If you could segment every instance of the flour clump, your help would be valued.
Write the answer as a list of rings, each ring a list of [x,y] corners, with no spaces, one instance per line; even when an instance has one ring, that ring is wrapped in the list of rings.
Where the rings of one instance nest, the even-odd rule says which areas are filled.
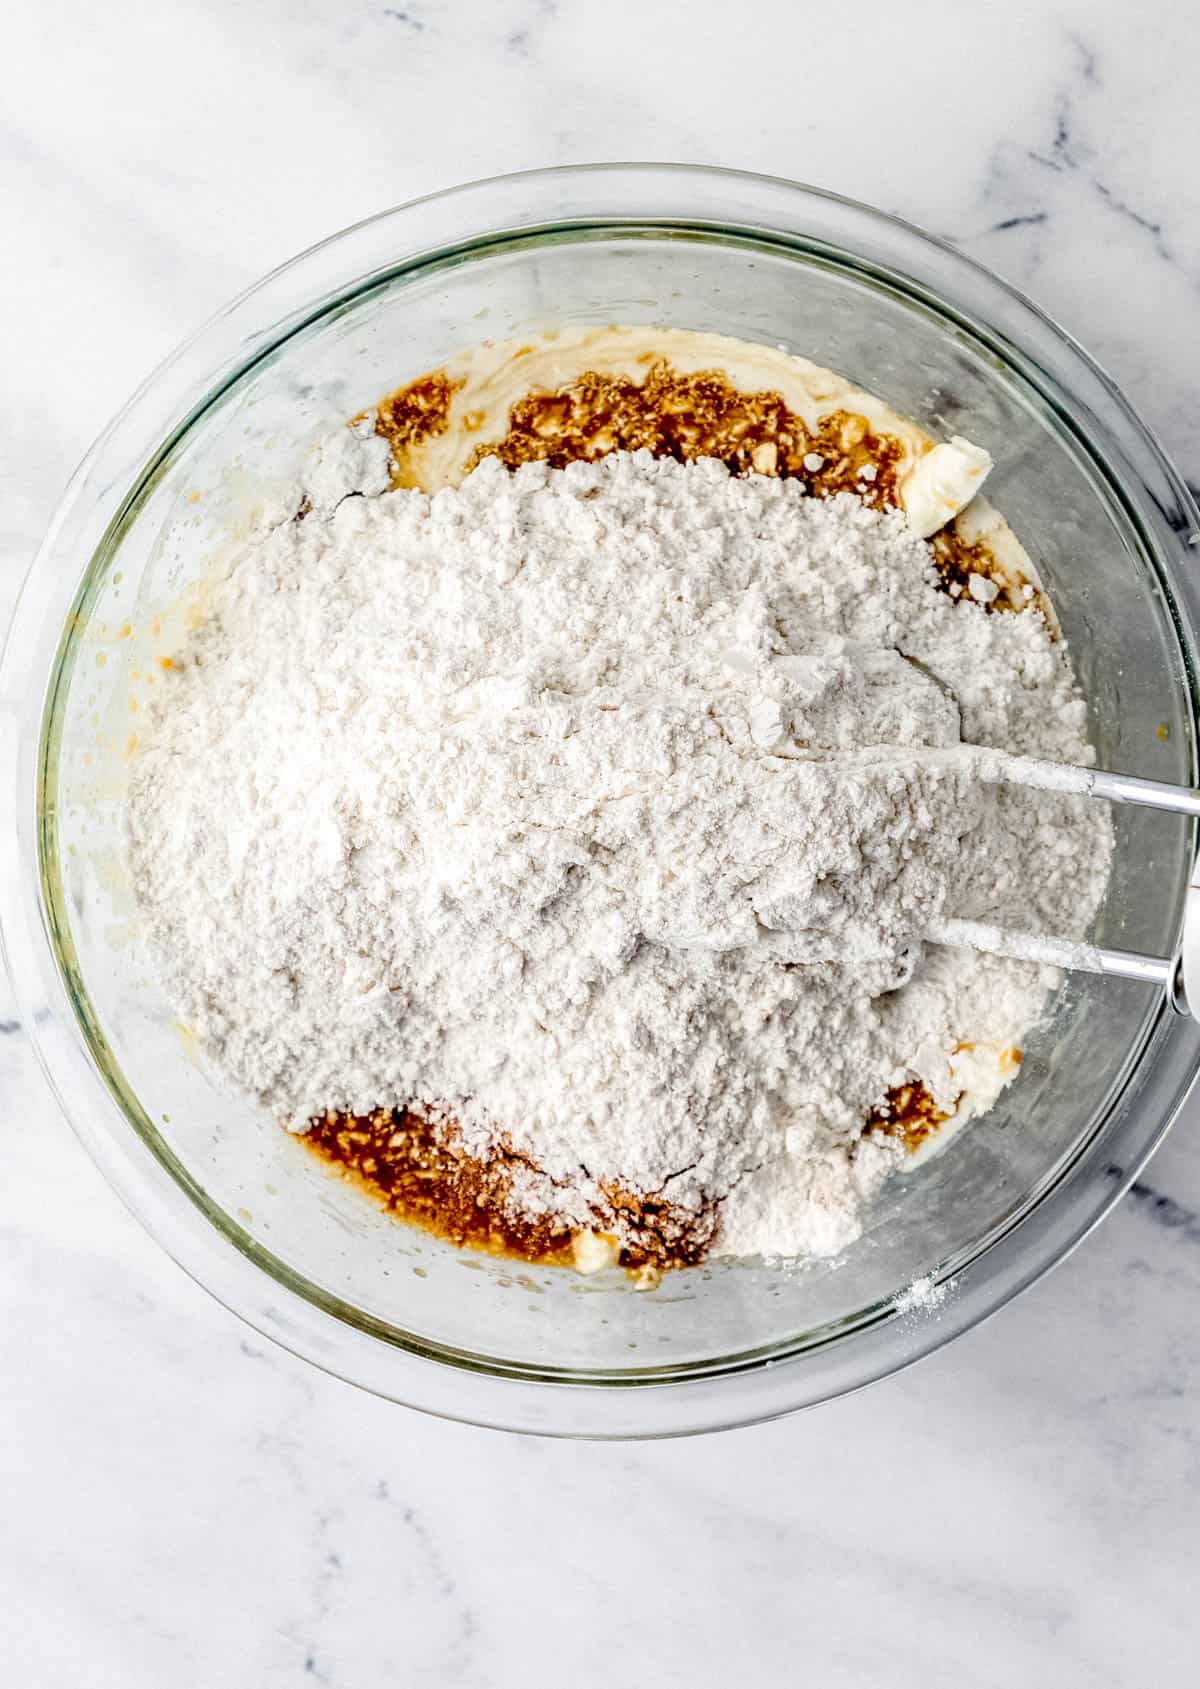
[[[217,1072],[298,1132],[329,1112],[403,1108],[453,1131],[465,1155],[514,1154],[507,1203],[619,1238],[643,1198],[695,1219],[716,1252],[786,1257],[836,1253],[858,1234],[863,1204],[905,1152],[885,1128],[888,1093],[918,1080],[944,1118],[985,1110],[1008,1077],[1004,1059],[1044,1012],[1056,975],[1036,966],[927,944],[929,929],[956,917],[1081,938],[1104,891],[1111,842],[1107,816],[1073,795],[983,784],[944,753],[963,741],[1070,762],[1090,761],[1083,706],[1064,649],[1037,608],[1009,615],[939,591],[931,550],[895,512],[872,510],[851,494],[811,499],[797,483],[635,453],[554,469],[483,462],[457,490],[380,492],[378,464],[366,496],[322,501],[242,547],[213,589],[207,614],[160,687],[133,764],[127,810],[130,873],[161,982]]]

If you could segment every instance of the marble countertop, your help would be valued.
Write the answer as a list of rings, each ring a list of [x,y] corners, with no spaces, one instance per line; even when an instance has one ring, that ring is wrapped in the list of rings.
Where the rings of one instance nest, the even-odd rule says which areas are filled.
[[[1134,1191],[1068,1262],[1009,1310],[909,1373],[826,1410],[751,1431],[663,1446],[558,1446],[434,1422],[366,1397],[266,1345],[183,1276],[124,1212],[62,1122],[0,986],[0,1297],[5,1354],[0,1403],[0,1656],[19,1689],[158,1689],[167,1684],[504,1687],[558,1676],[575,1683],[728,1683],[900,1686],[1188,1684],[1196,1680],[1195,1578],[1200,1544],[1200,1106],[1181,1121]],[[666,6],[639,0],[407,0],[395,7],[354,0],[205,0],[148,8],[132,0],[21,0],[7,12],[0,176],[14,261],[0,271],[0,626],[69,471],[104,421],[157,359],[236,290],[321,235],[384,206],[465,178],[544,163],[647,156],[727,163],[811,180],[897,211],[946,236],[1029,291],[1104,362],[1194,481],[1200,477],[1200,229],[1192,68],[1200,59],[1200,13],[1183,6],[928,0],[837,8],[764,0],[741,15],[720,0]]]

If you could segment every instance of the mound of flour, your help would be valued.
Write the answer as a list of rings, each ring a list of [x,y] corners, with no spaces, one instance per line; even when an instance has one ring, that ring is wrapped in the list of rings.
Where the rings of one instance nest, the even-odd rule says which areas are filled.
[[[904,754],[968,741],[1072,762],[1088,761],[1083,712],[1066,655],[1037,611],[998,615],[937,591],[930,550],[902,521],[851,498],[807,499],[796,484],[640,454],[557,470],[483,463],[457,491],[314,500],[312,513],[259,536],[235,557],[142,729],[126,808],[130,872],[162,983],[218,1071],[298,1131],[324,1110],[406,1105],[457,1120],[478,1154],[503,1137],[536,1164],[512,1200],[587,1225],[615,1226],[604,1184],[720,1212],[717,1248],[736,1254],[830,1254],[854,1238],[860,1207],[900,1153],[861,1127],[891,1085],[919,1077],[949,1107],[963,1087],[953,1059],[961,1042],[998,1050],[1019,1041],[1044,1010],[1050,971],[922,943],[943,917],[1081,937],[1106,884],[1110,837],[1106,815],[1073,796],[981,784],[952,758]],[[1001,1083],[980,1070],[981,1107]]]

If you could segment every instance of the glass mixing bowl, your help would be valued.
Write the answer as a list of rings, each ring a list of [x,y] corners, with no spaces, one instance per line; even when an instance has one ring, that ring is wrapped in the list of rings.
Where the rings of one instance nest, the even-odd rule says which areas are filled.
[[[162,996],[141,947],[120,855],[120,807],[131,732],[130,691],[156,617],[166,630],[249,498],[292,475],[315,436],[473,342],[583,324],[667,324],[787,346],[873,390],[938,436],[962,431],[997,459],[989,493],[1031,553],[1056,605],[1086,693],[1101,765],[1191,783],[1196,771],[1194,509],[1179,478],[1110,382],[1058,328],[1004,284],[948,248],[871,209],[782,181],[693,168],[618,166],[548,171],[475,184],[377,216],[293,260],[234,303],[148,380],[86,458],[57,513],[15,614],[2,679],[14,820],[4,830],[4,932],[17,994],[49,1079],[80,1136],[129,1205],[187,1270],[261,1331],[321,1365],[388,1397],[447,1415],[524,1430],[602,1436],[671,1434],[751,1421],[834,1396],[891,1372],[978,1322],[1067,1252],[1126,1188],[1178,1110],[1198,1067],[1200,1029],[1138,983],[1072,977],[1002,1102],[937,1156],[892,1181],[869,1213],[865,1237],[840,1260],[796,1269],[720,1263],[667,1276],[656,1291],[634,1292],[619,1273],[591,1279],[466,1253],[389,1220],[256,1111],[216,1089]],[[1094,935],[1102,942],[1163,954],[1175,944],[1193,844],[1185,822],[1148,811],[1121,810],[1111,891]],[[936,1289],[916,1306],[906,1288],[920,1278]]]

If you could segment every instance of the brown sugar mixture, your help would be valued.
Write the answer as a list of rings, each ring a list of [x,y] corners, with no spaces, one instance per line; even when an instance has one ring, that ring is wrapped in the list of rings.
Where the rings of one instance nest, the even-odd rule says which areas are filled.
[[[868,1114],[864,1130],[897,1140],[909,1153],[913,1152],[945,1123],[950,1115],[937,1107],[929,1090],[917,1080],[893,1087],[887,1092],[884,1101]]]
[[[534,388],[510,406],[504,435],[478,443],[467,459],[466,472],[491,455],[511,470],[527,462],[545,462],[555,468],[621,451],[645,450],[682,461],[714,457],[735,474],[756,473],[803,481],[813,497],[852,492],[873,508],[899,507],[898,477],[905,453],[899,440],[873,431],[864,415],[843,408],[822,417],[814,431],[771,389],[743,393],[717,369],[684,374],[663,358],[650,363],[643,380],[588,371],[554,389]],[[437,370],[391,393],[376,409],[375,431],[389,441],[396,466],[393,485],[406,488],[419,484],[409,459],[412,448],[447,431],[453,395],[461,385]],[[991,612],[1019,612],[1041,597],[1029,583],[1002,570],[985,541],[965,541],[952,523],[931,540],[939,587],[955,598],[970,593],[972,576],[991,582],[997,591],[983,606]],[[462,427],[480,427],[482,417],[467,415]]]
[[[404,1109],[381,1109],[368,1116],[331,1112],[315,1121],[300,1141],[397,1216],[456,1244],[549,1266],[578,1264],[573,1227],[557,1216],[530,1217],[512,1209],[509,1199],[514,1176],[535,1165],[512,1146],[502,1147],[485,1162],[465,1152],[456,1129],[431,1122]],[[653,1196],[640,1196],[602,1182],[611,1209],[594,1215],[593,1232],[613,1240],[612,1263],[644,1276],[702,1260],[715,1230],[716,1214],[711,1208],[695,1213]],[[610,1228],[619,1218],[624,1242],[618,1246]]]
[[[514,1151],[496,1155],[486,1162],[466,1155],[455,1135],[403,1109],[381,1109],[368,1116],[332,1112],[314,1121],[301,1142],[399,1217],[446,1238],[454,1244],[546,1264],[570,1265],[573,1260],[571,1228],[550,1215],[534,1219],[509,1214],[506,1202],[513,1172],[523,1159]]]
[[[558,468],[618,451],[645,450],[682,461],[716,457],[734,474],[756,473],[802,480],[814,497],[849,491],[876,508],[899,506],[898,475],[905,454],[899,440],[872,431],[865,417],[849,409],[825,415],[814,432],[774,391],[740,392],[719,369],[684,375],[665,360],[654,360],[641,381],[588,371],[552,390],[534,388],[511,405],[502,437],[476,443],[464,468],[494,455],[510,470],[532,461]],[[564,1217],[526,1217],[508,1201],[515,1176],[534,1165],[514,1148],[502,1148],[485,1161],[468,1155],[454,1126],[438,1126],[403,1109],[383,1108],[368,1116],[332,1112],[315,1121],[301,1142],[399,1218],[460,1245],[541,1265],[580,1265],[576,1232]],[[648,1283],[662,1271],[702,1261],[716,1231],[716,1211],[694,1212],[615,1186],[603,1186],[611,1207],[593,1217],[592,1233],[611,1242],[611,1260]],[[412,449],[447,432],[457,382],[436,370],[387,396],[376,410],[375,429],[392,447],[397,488],[418,485]],[[1005,576],[983,542],[964,542],[951,526],[932,541],[940,587],[955,598],[967,592],[972,575],[994,580],[998,589],[988,610],[1026,609],[1030,595]],[[865,1121],[865,1131],[888,1136],[912,1153],[950,1118],[919,1081],[892,1088]],[[461,426],[477,430],[484,419],[468,415]]]
[[[486,456],[497,456],[510,470],[528,461],[543,461],[558,469],[576,460],[597,458],[613,451],[649,450],[654,456],[690,461],[703,457],[717,458],[733,473],[754,473],[801,479],[819,496],[853,490],[874,506],[894,503],[899,443],[872,434],[864,417],[840,410],[824,418],[813,434],[775,391],[741,393],[717,370],[683,376],[664,361],[652,365],[641,384],[626,378],[586,373],[555,391],[531,393],[511,407],[508,432],[502,440],[477,446],[470,467]]]
[[[1035,603],[1044,610],[1045,604],[1041,594],[1028,582],[1020,578],[1013,579],[997,568],[996,560],[984,541],[965,541],[952,525],[931,537],[930,542],[941,588],[955,598],[971,593],[972,576],[991,582],[996,589],[996,596],[984,604],[985,611],[1021,613]]]
[[[910,1081],[889,1089],[882,1103],[876,1106],[867,1117],[863,1131],[895,1139],[910,1153],[915,1152],[926,1140],[935,1135],[950,1117],[950,1112],[938,1107],[927,1087],[919,1081]],[[1021,1049],[1009,1047],[999,1052],[1000,1071],[1007,1074],[1015,1072],[1023,1059]],[[975,1046],[968,1042],[957,1044],[954,1054],[972,1050]]]
[[[444,433],[448,425],[451,400],[460,383],[453,383],[442,371],[435,371],[396,391],[380,402],[375,415],[375,432],[389,441],[395,463],[402,466],[408,449],[421,441]],[[394,485],[411,486],[413,482],[396,478]]]

